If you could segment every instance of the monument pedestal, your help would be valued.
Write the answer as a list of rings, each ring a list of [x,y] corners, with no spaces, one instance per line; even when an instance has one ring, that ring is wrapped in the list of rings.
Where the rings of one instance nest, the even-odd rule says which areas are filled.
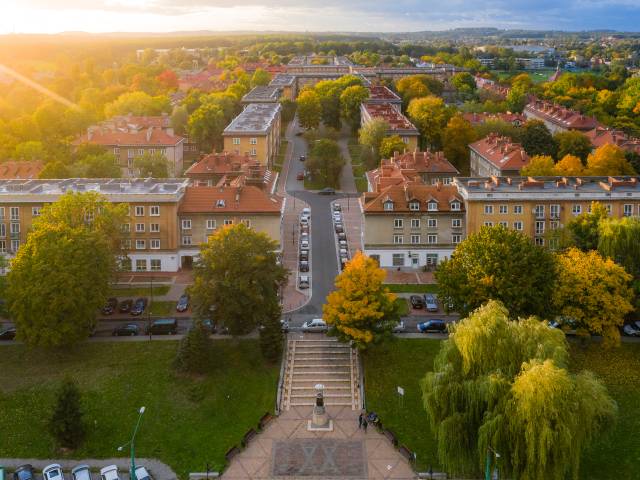
[[[329,417],[324,406],[323,389],[323,385],[319,384],[316,387],[317,392],[315,405],[313,410],[312,419],[308,421],[307,431],[333,431],[333,422]]]

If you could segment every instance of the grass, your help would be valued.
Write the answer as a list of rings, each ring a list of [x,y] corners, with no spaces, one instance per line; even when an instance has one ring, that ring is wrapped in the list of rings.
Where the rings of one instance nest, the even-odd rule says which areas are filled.
[[[395,301],[399,308],[399,312],[400,316],[405,316],[409,314],[409,305],[407,299],[403,298],[396,298]]]
[[[117,287],[112,287],[112,295],[119,297],[150,296],[150,290],[149,286],[141,286],[139,287],[125,287],[121,288]],[[166,295],[170,289],[170,285],[155,285],[152,290],[154,296]]]
[[[385,284],[385,286],[389,288],[389,291],[396,293],[437,293],[437,284]]]
[[[364,192],[368,191],[368,183],[366,179],[367,178],[357,177],[354,180],[358,192]]]
[[[178,342],[126,343],[85,343],[74,349],[62,352],[30,350],[20,345],[3,346],[0,356],[0,451],[6,457],[47,458],[61,458],[46,427],[53,405],[55,392],[62,378],[71,377],[78,383],[81,390],[87,435],[83,445],[68,457],[75,458],[124,456],[115,449],[129,439],[140,406],[147,406],[136,441],[136,454],[141,457],[155,457],[168,464],[183,480],[191,471],[203,471],[208,461],[214,471],[224,466],[224,453],[232,446],[239,443],[244,433],[255,425],[264,413],[273,411],[278,373],[278,366],[265,366],[256,340],[218,340],[212,350],[209,373],[201,377],[176,376],[171,366],[178,346]]]
[[[274,159],[273,170],[277,172],[280,172],[284,163],[284,159],[287,151],[288,141],[281,137],[281,142],[279,152]]]
[[[424,375],[433,368],[433,361],[439,349],[440,340],[422,339],[397,339],[392,342],[375,347],[364,355],[367,409],[379,413],[384,426],[395,432],[400,442],[417,453],[417,470],[425,472],[431,465],[435,471],[439,468],[436,452],[437,444],[422,405],[419,382]],[[600,437],[583,456],[580,474],[582,480],[610,480],[640,478],[640,343],[625,343],[618,348],[603,350],[601,346],[595,344],[585,350],[571,343],[571,370],[577,372],[586,369],[594,372],[606,386],[609,393],[619,405],[618,419],[609,432]],[[397,385],[405,389],[404,399],[400,404],[397,393]]]
[[[500,81],[508,80],[510,78],[518,75],[524,73],[528,74],[531,79],[534,83],[539,83],[548,81],[549,77],[555,73],[555,69],[542,69],[538,70],[521,70],[513,72],[507,71],[492,71],[497,74]]]
[[[313,179],[309,177],[311,176],[305,176],[304,183],[304,188],[308,190],[320,190],[328,186],[324,180],[324,179],[319,178],[317,179]]]
[[[170,315],[174,313],[177,302],[175,301],[158,301],[154,300],[151,304],[151,315],[158,315],[163,316]]]

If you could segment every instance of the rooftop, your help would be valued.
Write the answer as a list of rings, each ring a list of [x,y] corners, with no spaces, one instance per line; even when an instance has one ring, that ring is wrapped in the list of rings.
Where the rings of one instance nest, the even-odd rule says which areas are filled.
[[[101,121],[101,126],[117,130],[127,131],[140,130],[151,127],[156,128],[167,129],[171,128],[171,119],[169,115],[165,114],[157,116],[135,116],[131,114],[126,115],[116,116],[102,122]]]
[[[579,112],[551,102],[535,98],[525,106],[525,111],[539,118],[541,118],[561,127],[568,129],[572,129],[586,131],[594,129],[600,125],[598,121],[593,117],[586,116]]]
[[[437,211],[451,212],[451,203],[458,203],[458,209],[453,211],[460,212],[464,211],[464,205],[461,197],[454,186],[441,184],[429,185],[411,182],[406,182],[402,184],[389,186],[378,192],[367,192],[363,195],[364,213],[387,213],[392,214],[400,212],[410,213],[434,211],[428,209],[428,203],[433,202],[437,203]],[[383,205],[388,202],[393,202],[393,210],[386,210]],[[418,201],[418,209],[410,209],[410,203]]]
[[[390,103],[375,104],[369,103],[363,103],[362,108],[367,116],[370,118],[380,118],[386,121],[390,126],[390,132],[395,133],[401,131],[406,134],[420,135],[419,134],[415,126],[401,113]]]
[[[368,102],[375,101],[379,102],[400,103],[402,102],[401,98],[387,87],[382,85],[373,85],[369,87],[369,95]]]
[[[295,75],[286,74],[282,73],[278,73],[270,82],[269,86],[275,86],[279,87],[292,86],[295,82]]]
[[[528,155],[520,144],[512,142],[510,138],[491,133],[486,137],[468,146],[489,162],[501,170],[508,171],[519,170],[528,164],[530,159]]]
[[[249,92],[243,96],[242,101],[243,103],[264,102],[278,102],[281,95],[281,88],[277,86],[256,86]]]
[[[37,178],[39,174],[44,167],[43,163],[39,161],[6,161],[1,163],[0,164],[0,179],[33,179]]]
[[[108,146],[174,146],[179,144],[184,141],[184,138],[179,136],[170,134],[161,128],[152,127],[140,129],[132,127],[113,128],[110,126],[92,126],[87,129],[87,133],[80,136],[72,144],[77,145],[87,143]]]
[[[585,133],[595,149],[606,144],[613,144],[625,150],[640,153],[640,139],[628,136],[627,134],[622,131],[599,126]]]
[[[283,204],[283,198],[276,195],[269,194],[255,186],[243,185],[239,186],[188,187],[178,213],[221,213],[225,212],[253,214],[270,214],[279,215]]]
[[[287,65],[290,66],[311,66],[315,67],[320,66],[352,66],[353,64],[347,57],[341,56],[319,55],[302,55],[298,56],[294,56]]]
[[[211,179],[215,177],[224,184],[232,182],[235,178],[242,177],[245,183],[254,185],[272,192],[274,188],[277,175],[258,162],[250,156],[226,152],[209,154],[189,167],[189,169],[185,172],[185,176],[194,180],[203,179]]]
[[[224,130],[223,135],[230,135],[235,133],[244,134],[256,133],[257,134],[265,134],[271,127],[272,123],[280,112],[281,108],[280,103],[251,103],[237,116],[233,120]]]

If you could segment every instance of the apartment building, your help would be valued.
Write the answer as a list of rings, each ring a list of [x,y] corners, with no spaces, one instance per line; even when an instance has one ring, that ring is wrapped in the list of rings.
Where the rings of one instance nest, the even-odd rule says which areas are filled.
[[[493,132],[486,137],[469,145],[470,153],[470,171],[472,176],[518,176],[521,169],[529,163],[530,159],[528,155],[520,144],[512,142],[509,137],[501,136]]]
[[[243,111],[223,130],[224,151],[240,154],[246,154],[262,164],[271,167],[279,148],[281,128],[281,107],[279,103],[253,103],[246,106]]]
[[[361,115],[361,126],[364,126],[375,119],[381,119],[385,121],[389,124],[389,128],[386,133],[386,136],[391,136],[398,135],[406,145],[407,150],[412,151],[418,149],[419,132],[415,126],[399,111],[390,103],[371,103],[363,102],[360,107]]]
[[[593,117],[586,116],[579,112],[545,100],[535,98],[525,106],[523,113],[527,119],[533,119],[542,121],[552,133],[574,130],[586,132],[600,126],[599,122]]]
[[[128,216],[122,226],[123,237],[122,246],[130,261],[129,266],[132,271],[177,271],[179,267],[177,255],[178,241],[178,207],[188,184],[187,179],[66,179],[64,180],[0,180],[0,253],[12,256],[25,241],[34,219],[39,216],[42,206],[55,202],[65,192],[82,192],[93,191],[105,196],[109,202],[128,205]]]
[[[401,112],[402,104],[402,100],[396,93],[392,91],[387,87],[383,85],[370,85],[368,88],[369,92],[369,96],[365,103],[374,104],[389,104],[393,106],[398,112]]]
[[[365,192],[360,199],[364,216],[363,240],[365,253],[378,261],[381,267],[393,268],[402,267],[418,268],[425,266],[434,266],[444,259],[450,257],[456,247],[465,237],[464,203],[455,186],[442,184],[428,185],[416,182],[405,182],[401,184],[388,186],[372,192]]]
[[[282,88],[277,86],[270,85],[268,86],[257,86],[244,95],[240,102],[244,105],[247,105],[253,103],[277,103],[280,99],[282,95]]]
[[[612,217],[640,216],[640,177],[513,177],[455,178],[454,184],[465,203],[466,211],[466,234],[473,234],[485,225],[491,226],[499,224],[525,233],[534,239],[536,244],[544,245],[550,233],[560,228],[577,215],[590,211],[592,202],[598,202],[604,205]]]
[[[507,112],[503,113],[489,113],[484,112],[480,113],[462,113],[463,118],[473,125],[477,125],[482,124],[488,121],[501,121],[512,125],[518,127],[522,126],[527,120],[523,114]]]
[[[524,69],[530,70],[545,69],[545,62],[544,58],[516,58],[516,62],[520,64]]]
[[[585,133],[585,134],[590,141],[594,149],[602,146],[608,144],[616,145],[626,151],[640,153],[640,139],[628,136],[625,132],[605,127],[599,126]]]
[[[443,152],[432,152],[428,150],[424,152],[413,151],[401,153],[396,151],[391,159],[382,159],[379,167],[373,170],[367,171],[365,175],[367,179],[369,191],[377,191],[385,187],[392,185],[402,184],[408,181],[421,182],[428,185],[439,183],[446,185],[451,184],[454,177],[459,175],[459,171],[445,158]]]
[[[180,238],[180,248],[178,253],[182,267],[189,268],[198,255],[200,244],[207,242],[209,237],[223,226],[243,223],[248,227],[266,234],[278,244],[278,250],[281,245],[282,227],[281,218],[286,201],[281,197],[270,193],[258,187],[240,182],[239,184],[228,186],[202,187],[191,187],[187,189],[179,210]]]
[[[287,74],[283,73],[279,73],[273,77],[268,86],[280,88],[282,91],[282,97],[291,101],[295,101],[298,92],[296,78],[294,75]]]

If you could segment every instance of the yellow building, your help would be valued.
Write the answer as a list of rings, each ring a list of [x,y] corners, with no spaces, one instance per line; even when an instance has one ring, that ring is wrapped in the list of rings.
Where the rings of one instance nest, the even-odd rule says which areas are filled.
[[[297,98],[297,86],[296,77],[293,75],[279,73],[270,81],[269,86],[279,88],[283,91],[281,92],[282,98],[293,101]]]
[[[226,127],[223,133],[224,151],[239,154],[245,154],[253,158],[262,164],[271,167],[279,149],[281,125],[281,107],[279,103],[253,103],[246,106],[244,110]]]
[[[500,224],[525,233],[533,238],[536,244],[544,245],[549,233],[562,227],[577,215],[590,211],[592,202],[598,202],[605,206],[613,217],[640,216],[640,177],[626,177],[501,177],[455,178],[454,183],[465,203],[467,235],[475,233],[484,225],[492,226]]]

